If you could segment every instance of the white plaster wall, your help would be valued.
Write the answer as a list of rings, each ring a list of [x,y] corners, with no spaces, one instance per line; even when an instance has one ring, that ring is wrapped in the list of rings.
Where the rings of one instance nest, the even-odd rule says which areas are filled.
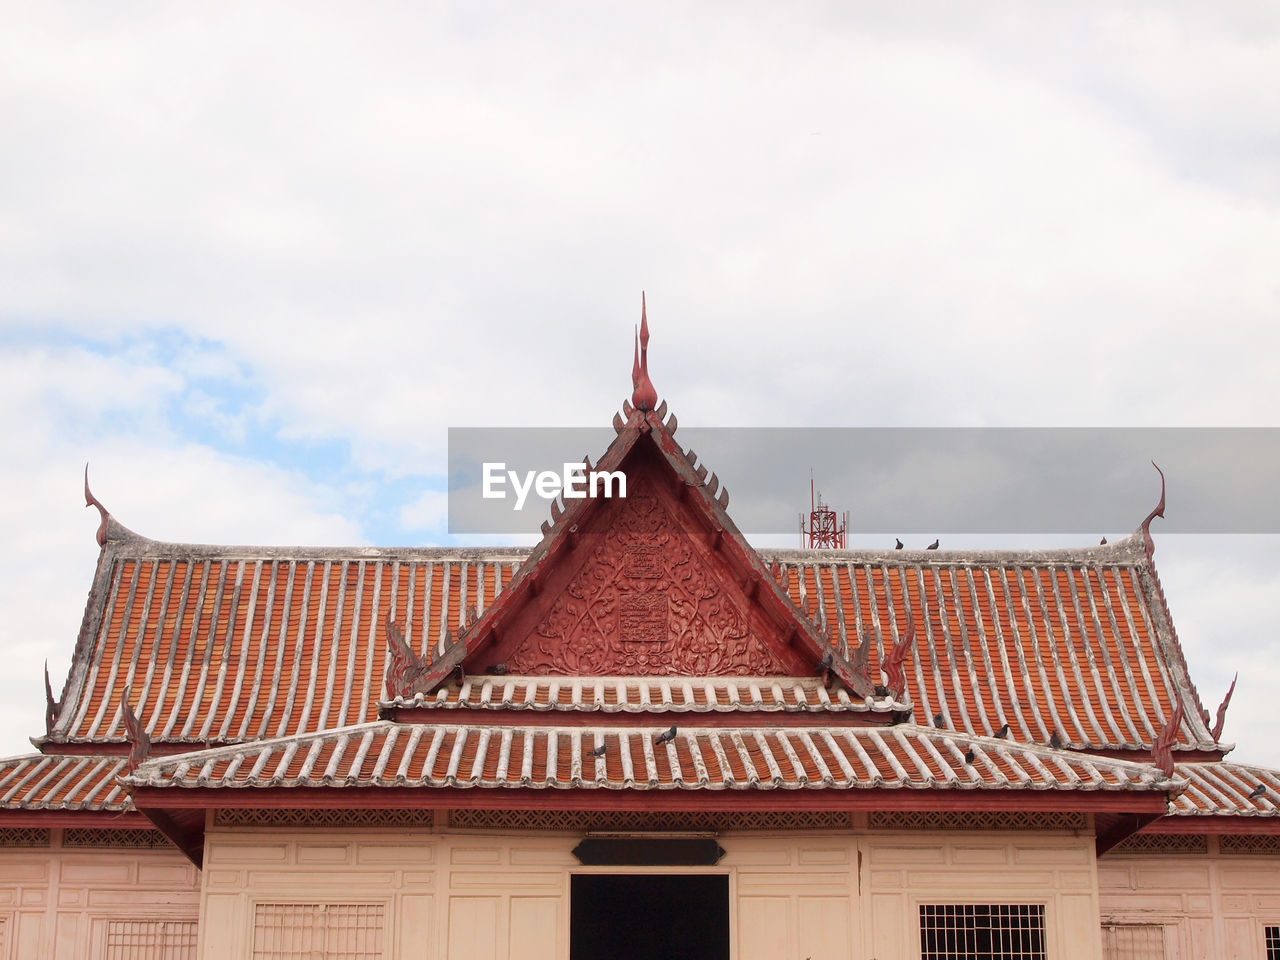
[[[39,958],[78,960],[102,955],[102,940],[108,920],[153,920],[196,921],[199,915],[200,877],[195,867],[175,850],[114,850],[98,848],[0,848],[0,960],[33,960]]]
[[[387,922],[384,957],[434,960],[568,960],[569,878],[575,872],[643,873],[638,868],[583,868],[571,853],[580,836],[561,834],[354,830],[212,829],[207,834],[203,894],[202,960],[249,960],[252,954],[252,919],[257,902],[385,903]],[[734,960],[919,960],[919,904],[945,902],[1044,903],[1051,958],[1055,960],[1101,960],[1092,835],[914,833],[721,835],[725,858],[705,871],[729,876],[731,949]]]
[[[1252,854],[1219,854],[1216,837],[1209,837],[1209,854],[1180,854],[1139,856],[1105,855],[1098,864],[1101,915],[1103,923],[1158,923],[1165,926],[1167,960],[1262,960],[1266,955],[1262,932],[1265,926],[1280,926],[1280,856]]]

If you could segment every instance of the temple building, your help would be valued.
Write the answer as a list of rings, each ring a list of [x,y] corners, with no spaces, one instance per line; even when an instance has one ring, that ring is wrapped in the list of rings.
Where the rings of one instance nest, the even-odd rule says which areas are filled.
[[[648,377],[646,322],[614,439],[592,468],[626,473],[627,496],[557,501],[534,549],[214,547],[154,541],[129,531],[100,504],[99,555],[70,669],[29,755],[0,761],[0,959],[219,960],[642,960],[1135,960],[1280,959],[1280,773],[1229,759],[1221,736],[1227,702],[1212,716],[1192,683],[1153,560],[1152,514],[1125,540],[1071,551],[754,550],[731,520],[727,490],[678,440],[677,424]]]

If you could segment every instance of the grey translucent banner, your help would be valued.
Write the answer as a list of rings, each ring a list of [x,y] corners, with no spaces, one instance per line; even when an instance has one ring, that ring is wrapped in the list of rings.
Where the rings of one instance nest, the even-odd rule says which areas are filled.
[[[1160,498],[1160,479],[1150,462],[1159,463],[1168,483],[1166,519],[1158,529],[1167,533],[1280,533],[1280,428],[681,428],[675,439],[718,475],[731,494],[729,512],[740,529],[749,534],[795,533],[810,509],[810,474],[825,503],[839,514],[848,511],[850,532],[896,535],[1126,532],[1135,529]],[[450,428],[448,520],[450,534],[534,534],[549,514],[551,481],[537,474],[556,474],[562,486],[566,464],[595,463],[615,437],[612,429],[558,428]],[[570,477],[573,491],[583,489],[587,478]]]

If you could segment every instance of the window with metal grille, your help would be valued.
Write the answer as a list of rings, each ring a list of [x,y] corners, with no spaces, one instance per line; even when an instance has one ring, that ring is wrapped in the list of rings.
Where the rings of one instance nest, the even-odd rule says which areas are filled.
[[[198,923],[194,921],[149,921],[111,920],[106,923],[105,944],[105,960],[195,960]]]
[[[1266,953],[1267,960],[1280,960],[1280,926],[1266,926],[1264,930]]]
[[[1165,960],[1165,935],[1164,926],[1160,924],[1107,924],[1102,926],[1103,938],[1103,952],[1106,960]]]
[[[383,960],[384,908],[383,904],[321,903],[300,904],[260,903],[255,908],[252,960]]]
[[[1046,960],[1044,920],[1044,906],[1039,904],[921,904],[920,908],[921,960]]]

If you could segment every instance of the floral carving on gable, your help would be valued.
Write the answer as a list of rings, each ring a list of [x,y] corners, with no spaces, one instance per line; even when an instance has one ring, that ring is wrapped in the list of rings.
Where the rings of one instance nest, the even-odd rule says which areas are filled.
[[[520,674],[742,676],[778,675],[787,672],[764,644],[750,632],[748,621],[738,602],[723,586],[655,496],[633,495],[621,501],[609,531],[599,538],[586,562],[507,662],[509,670]]]

